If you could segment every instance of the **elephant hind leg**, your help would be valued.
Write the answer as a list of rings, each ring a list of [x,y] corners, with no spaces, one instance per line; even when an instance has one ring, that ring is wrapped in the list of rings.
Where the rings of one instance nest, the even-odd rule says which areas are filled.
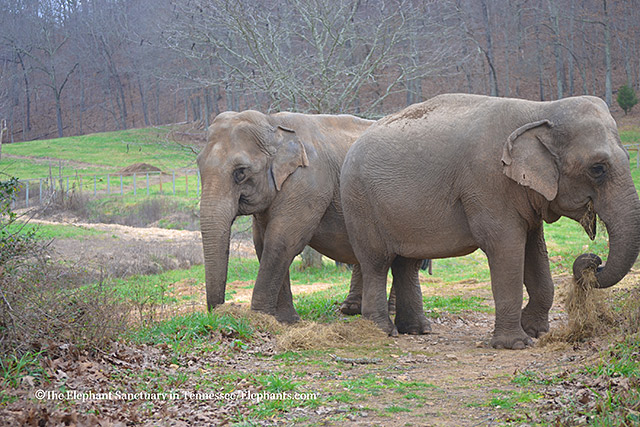
[[[355,264],[353,267],[350,289],[349,294],[340,307],[340,312],[346,315],[354,315],[361,314],[362,292],[362,272],[359,264]],[[395,314],[396,310],[396,299],[395,290],[392,286],[389,296],[388,305],[388,310],[390,314]]]
[[[383,263],[361,263],[363,282],[362,309],[362,316],[373,321],[379,327],[391,336],[398,336],[398,330],[389,317],[386,287],[387,279],[387,275],[390,263],[383,262]]]
[[[393,284],[392,286],[396,294],[396,312],[395,325],[400,333],[417,334],[425,334],[431,332],[431,326],[424,313],[422,295],[419,280],[419,271],[422,261],[401,257],[397,257],[392,264]]]
[[[359,264],[355,264],[353,267],[350,288],[349,294],[340,307],[341,312],[346,315],[352,315],[361,314],[361,310],[363,286],[362,281],[363,281],[361,268]]]

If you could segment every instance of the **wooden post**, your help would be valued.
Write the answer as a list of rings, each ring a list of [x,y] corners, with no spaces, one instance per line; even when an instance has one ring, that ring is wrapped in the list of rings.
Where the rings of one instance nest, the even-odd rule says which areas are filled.
[[[5,131],[7,131],[8,130],[6,124],[6,119],[3,119],[0,123],[0,159],[1,161],[2,151],[2,144]]]

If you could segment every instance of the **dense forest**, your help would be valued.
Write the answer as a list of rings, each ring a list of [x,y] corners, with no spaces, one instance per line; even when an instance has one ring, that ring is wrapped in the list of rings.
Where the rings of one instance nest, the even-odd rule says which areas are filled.
[[[0,120],[6,120],[5,142],[52,137],[187,121],[199,121],[204,126],[220,111],[252,108],[264,111],[288,110],[315,113],[351,113],[374,118],[443,92],[464,92],[547,100],[588,93],[604,98],[610,105],[617,89],[626,82],[638,89],[640,82],[640,2],[633,0],[263,0],[0,0]]]

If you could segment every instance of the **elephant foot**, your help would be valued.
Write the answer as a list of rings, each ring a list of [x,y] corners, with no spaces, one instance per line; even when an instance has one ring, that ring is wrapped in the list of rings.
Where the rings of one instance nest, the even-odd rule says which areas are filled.
[[[495,333],[490,343],[493,348],[500,349],[509,349],[520,350],[529,347],[533,346],[533,341],[523,330],[518,332],[506,333]]]
[[[394,324],[388,316],[374,316],[364,315],[362,316],[374,322],[376,325],[390,336],[394,337],[398,337],[398,330]]]
[[[548,314],[543,315],[535,314],[529,311],[528,312],[526,308],[522,310],[521,319],[521,324],[523,329],[527,334],[529,336],[533,338],[538,338],[550,331],[549,330]]]
[[[295,310],[292,312],[288,311],[278,312],[274,315],[279,322],[287,324],[293,324],[298,322],[301,320],[299,316]]]
[[[299,322],[300,318],[297,312],[293,309],[287,309],[271,310],[265,309],[261,307],[252,306],[250,310],[254,311],[274,316],[280,323],[291,324]]]
[[[422,314],[411,318],[405,318],[399,315],[396,316],[395,320],[395,324],[399,332],[405,334],[418,335],[431,333],[432,329],[429,320]]]
[[[340,308],[340,312],[344,314],[345,315],[354,315],[361,314],[361,305],[360,301],[353,301],[348,298],[341,304]]]

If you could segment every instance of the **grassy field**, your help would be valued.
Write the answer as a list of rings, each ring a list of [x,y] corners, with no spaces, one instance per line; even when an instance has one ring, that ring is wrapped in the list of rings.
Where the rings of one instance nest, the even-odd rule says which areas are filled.
[[[47,177],[50,164],[55,177],[60,175],[60,165],[62,164],[62,175],[89,174],[110,172],[114,173],[126,166],[136,163],[149,163],[165,171],[184,168],[195,168],[195,153],[166,139],[170,128],[151,128],[93,134],[73,137],[8,144],[3,145],[3,154],[28,157],[28,159],[3,158],[0,162],[0,171],[22,179]]]

